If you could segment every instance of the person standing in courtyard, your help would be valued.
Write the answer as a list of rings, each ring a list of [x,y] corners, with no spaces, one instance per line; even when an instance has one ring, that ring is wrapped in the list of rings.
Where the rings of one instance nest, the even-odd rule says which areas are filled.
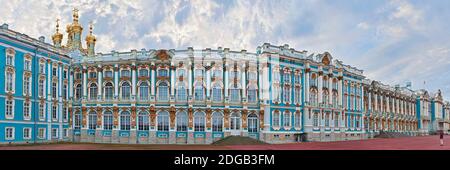
[[[443,138],[444,134],[443,131],[440,131],[440,145],[442,146],[444,145],[443,141],[444,143]]]

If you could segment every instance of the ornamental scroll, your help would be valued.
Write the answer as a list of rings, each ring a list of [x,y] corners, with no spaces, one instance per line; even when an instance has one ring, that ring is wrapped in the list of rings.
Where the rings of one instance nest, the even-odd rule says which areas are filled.
[[[118,124],[118,120],[119,108],[115,106],[116,107],[113,107],[114,122],[114,126],[116,126],[117,128]]]
[[[175,107],[171,106],[173,107],[170,107],[169,111],[170,115],[170,125],[171,129],[174,129],[175,127],[175,123],[176,111]]]

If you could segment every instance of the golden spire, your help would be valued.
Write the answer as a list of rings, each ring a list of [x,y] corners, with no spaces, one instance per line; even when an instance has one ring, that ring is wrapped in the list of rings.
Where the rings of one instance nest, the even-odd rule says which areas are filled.
[[[78,12],[79,10],[76,8],[74,8],[73,11],[73,21],[74,23],[78,23],[78,17],[79,19]]]
[[[60,47],[61,47],[61,44],[63,36],[60,32],[59,34],[59,21],[61,20],[57,19],[56,22],[56,32],[52,37],[53,42],[55,46]]]
[[[91,21],[89,25],[89,34],[87,35],[85,39],[86,41],[88,56],[93,56],[95,52],[94,53],[95,47],[96,38],[93,34],[93,22]]]

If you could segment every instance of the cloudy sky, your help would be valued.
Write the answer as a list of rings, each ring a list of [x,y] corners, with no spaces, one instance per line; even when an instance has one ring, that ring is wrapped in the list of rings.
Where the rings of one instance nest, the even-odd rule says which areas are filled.
[[[379,80],[390,85],[403,84],[407,81],[412,81],[414,89],[426,88],[434,92],[441,88],[446,99],[450,99],[450,10],[446,10],[450,5],[450,1],[444,0],[411,1],[401,0],[382,1],[364,0],[248,0],[233,1],[229,0],[136,0],[132,1],[118,0],[103,1],[89,0],[82,1],[60,0],[1,0],[0,23],[8,23],[11,29],[36,37],[43,35],[49,40],[54,31],[56,18],[60,18],[63,29],[72,19],[71,14],[74,7],[79,9],[81,23],[85,25],[84,36],[86,35],[89,21],[95,22],[94,34],[98,37],[96,52],[108,53],[112,50],[127,51],[134,49],[150,49],[167,48],[184,49],[190,46],[197,48],[209,48],[226,47],[236,50],[246,49],[254,52],[257,46],[267,42],[278,45],[288,44],[298,50],[306,50],[311,53],[330,52],[334,58],[364,70],[368,78]]]

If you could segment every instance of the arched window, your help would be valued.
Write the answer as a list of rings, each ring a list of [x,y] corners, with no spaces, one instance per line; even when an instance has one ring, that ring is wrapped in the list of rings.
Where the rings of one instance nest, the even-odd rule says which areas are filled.
[[[105,99],[108,100],[112,100],[114,96],[114,88],[112,83],[111,82],[107,82],[104,87],[104,91]]]
[[[75,89],[75,99],[79,100],[80,98],[81,100],[82,89],[82,85],[80,84],[78,84]]]
[[[8,48],[6,52],[6,65],[13,66],[14,66],[15,50],[11,48]]]
[[[319,125],[319,113],[315,112],[314,111],[313,120],[313,125],[314,127],[318,127]]]
[[[81,129],[81,115],[79,111],[77,111],[76,113],[75,111],[74,118],[74,129]]]
[[[234,83],[230,89],[230,102],[240,102],[241,100],[240,86],[239,85],[235,83],[235,85]]]
[[[295,103],[297,104],[301,104],[302,99],[301,98],[301,86],[297,85],[296,84],[294,93]]]
[[[283,94],[283,99],[285,103],[291,103],[291,86],[286,84],[284,85]]]
[[[184,85],[179,85],[177,91],[176,90],[177,96],[177,100],[180,101],[185,101],[187,100],[186,89]]]
[[[247,95],[248,101],[249,103],[253,103],[257,102],[258,97],[257,96],[257,88],[256,90],[255,86],[249,86],[248,92]]]
[[[195,112],[194,115],[194,131],[201,131],[201,132],[205,131],[205,114],[202,112]]]
[[[97,84],[93,83],[92,83],[89,88],[89,99],[92,100],[97,100],[97,93],[98,95],[97,89],[98,91],[97,87]]]
[[[296,128],[300,128],[301,126],[301,120],[302,120],[301,116],[301,112],[300,111],[296,111],[294,117],[294,123],[296,124],[294,124]]]
[[[330,114],[329,113],[325,113],[325,127],[329,127],[330,125],[329,124],[330,118]]]
[[[318,100],[317,97],[317,90],[314,88],[313,87],[310,91],[310,104],[312,105],[316,105]]]
[[[335,113],[334,122],[334,126],[335,128],[339,127],[339,113]]]
[[[286,127],[290,127],[291,125],[291,113],[289,111],[285,111],[283,115],[283,126]]]
[[[169,113],[166,111],[160,111],[157,116],[157,127],[158,131],[169,131]]]
[[[121,99],[124,100],[129,100],[131,96],[131,90],[130,83],[126,82],[123,82],[121,88]]]
[[[120,117],[120,130],[130,130],[131,127],[130,122],[130,112],[126,111],[122,111],[124,112],[121,112]]]
[[[168,84],[165,82],[161,82],[158,87],[158,100],[163,101],[168,101],[169,94],[168,89]]]
[[[322,100],[324,101],[321,101],[325,104],[329,103],[329,97],[328,90],[324,90],[323,93],[323,99]]]
[[[197,84],[196,82],[194,94],[195,101],[203,101],[204,99],[204,89],[203,85],[199,82]]]
[[[97,123],[97,113],[93,111],[90,111],[88,117],[89,115],[88,122],[88,128],[92,130],[96,129]]]
[[[258,118],[256,114],[250,114],[248,117],[248,132],[258,132]]]
[[[140,113],[139,111],[138,120],[138,130],[149,130],[149,117],[147,112],[143,111],[141,111]]]
[[[4,89],[8,92],[12,92],[10,93],[14,92],[15,82],[15,71],[11,69],[8,69],[6,72],[6,82],[5,80],[6,86],[5,84],[6,89]]]
[[[213,86],[212,93],[213,102],[221,102],[222,100],[222,90],[221,86],[217,83]]]
[[[215,132],[222,132],[223,126],[223,115],[219,112],[214,112],[212,116],[212,131]]]
[[[148,99],[149,93],[149,86],[147,82],[142,82],[139,86],[139,99],[142,100],[148,100],[149,98]]]
[[[111,111],[105,111],[103,115],[103,129],[106,130],[112,130],[113,128],[113,115]]]
[[[333,91],[332,98],[332,105],[335,107],[339,106],[338,105],[338,96],[337,91]]]
[[[176,122],[177,127],[177,131],[179,131],[183,132],[187,131],[188,121],[188,117],[186,112],[185,111],[181,111],[177,113]]]
[[[279,127],[280,125],[280,114],[278,110],[277,110],[275,111],[274,111],[272,119],[272,125],[275,127]]]

